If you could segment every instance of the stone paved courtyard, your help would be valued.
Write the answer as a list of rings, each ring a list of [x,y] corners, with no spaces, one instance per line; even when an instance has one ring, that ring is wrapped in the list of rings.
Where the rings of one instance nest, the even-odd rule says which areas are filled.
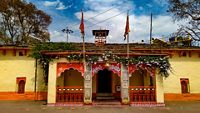
[[[0,113],[200,113],[200,101],[186,102],[166,102],[166,107],[150,107],[152,108],[146,107],[131,107],[127,106],[115,108],[107,107],[94,107],[90,106],[76,107],[65,107],[67,106],[62,107],[58,106],[54,107],[50,106],[46,106],[44,101],[0,101]]]

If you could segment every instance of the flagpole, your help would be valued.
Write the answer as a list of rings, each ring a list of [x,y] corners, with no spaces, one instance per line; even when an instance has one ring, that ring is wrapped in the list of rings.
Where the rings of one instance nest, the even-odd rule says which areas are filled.
[[[127,57],[129,60],[129,32],[127,35]]]
[[[150,50],[151,52],[152,44],[152,13],[151,13],[150,26]]]
[[[83,61],[85,67],[85,41],[84,34],[82,34],[83,44]]]
[[[127,38],[127,59],[129,59],[129,33],[128,31]],[[129,16],[129,9],[127,12],[127,16]],[[129,20],[128,19],[128,21],[129,21]],[[128,24],[128,26],[129,26],[129,25]]]
[[[84,71],[87,71],[85,70],[86,68],[86,60],[85,59],[86,55],[84,54],[86,54],[85,47],[85,40],[84,35],[85,37],[84,26],[84,21],[83,16],[83,12],[81,9],[81,23],[79,29],[81,30],[81,34],[83,43],[82,47],[83,45],[82,49],[83,49],[82,53],[83,51],[83,59]]]

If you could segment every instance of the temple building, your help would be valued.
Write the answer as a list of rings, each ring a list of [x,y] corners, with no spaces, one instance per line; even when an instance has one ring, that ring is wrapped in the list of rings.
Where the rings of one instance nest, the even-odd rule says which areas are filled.
[[[127,53],[126,52],[127,44],[105,44],[85,43],[85,61],[81,60],[82,54],[82,43],[73,43],[79,49],[75,50],[69,50],[63,51],[59,50],[55,51],[42,51],[41,54],[51,59],[48,65],[48,69],[44,71],[44,66],[48,64],[41,65],[37,59],[30,57],[32,51],[32,47],[14,46],[1,46],[0,49],[0,95],[0,100],[47,100],[47,105],[59,105],[63,104],[84,105],[84,104],[91,105],[95,105],[101,102],[101,104],[108,101],[119,103],[121,105],[129,105],[136,106],[140,105],[159,106],[164,106],[165,101],[177,101],[200,100],[200,88],[199,84],[200,78],[200,48],[196,47],[164,47],[152,45],[150,49],[148,44],[129,44],[130,49],[129,56],[131,60],[126,60]],[[159,71],[167,67],[161,67],[167,65],[167,61],[162,59],[168,58],[170,65],[170,70],[168,70],[169,74],[167,76],[163,76]],[[163,63],[160,67],[156,65],[160,62]],[[145,60],[152,63],[144,64]],[[44,76],[44,73],[48,73],[48,76]],[[137,61],[137,65],[133,63]]]
[[[200,47],[191,47],[191,39],[170,39],[171,45],[160,40],[153,40],[153,45],[133,43],[127,44],[107,44],[106,40],[109,30],[92,30],[92,32],[96,43],[44,43],[34,46],[36,47],[20,46],[0,46],[0,70],[1,74],[0,79],[0,100],[46,100],[48,105],[112,105],[151,106],[165,106],[165,101],[200,100],[200,88],[199,84],[200,78]],[[187,44],[187,46],[182,45]]]

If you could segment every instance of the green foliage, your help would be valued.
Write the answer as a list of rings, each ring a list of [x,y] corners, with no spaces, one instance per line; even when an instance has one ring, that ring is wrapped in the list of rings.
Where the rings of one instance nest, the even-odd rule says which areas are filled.
[[[74,45],[70,43],[66,43],[62,42],[58,43],[48,42],[50,43],[40,43],[36,45],[32,48],[32,54],[30,56],[38,60],[43,69],[44,73],[44,78],[46,83],[47,83],[48,77],[49,62],[52,61],[53,57],[43,54],[41,53],[47,51],[47,52],[52,51],[56,51],[77,50],[77,49]]]
[[[182,25],[180,27],[177,32],[172,35],[177,36],[188,37],[188,34],[193,40],[198,41],[200,41],[200,0],[167,0],[169,1],[169,5],[168,12],[172,13],[175,21],[185,20],[183,21],[186,22]]]
[[[0,41],[5,44],[20,45],[31,45],[34,43],[40,42],[44,42],[49,41],[50,35],[47,29],[49,25],[51,22],[51,17],[41,10],[37,9],[34,4],[27,2],[24,0],[0,0],[0,17],[1,15],[0,24],[0,30],[1,30],[6,33],[3,37],[0,37]]]

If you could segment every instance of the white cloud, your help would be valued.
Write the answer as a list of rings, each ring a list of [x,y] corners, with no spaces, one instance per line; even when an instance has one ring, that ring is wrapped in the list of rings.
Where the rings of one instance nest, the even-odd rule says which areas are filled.
[[[51,41],[56,42],[67,42],[67,34],[60,31],[54,30],[55,31],[50,31],[50,35]],[[82,40],[80,36],[76,36],[73,34],[69,34],[68,37],[68,41],[71,42],[81,42]]]
[[[71,7],[73,4],[71,4],[67,6],[64,5],[63,2],[62,2],[59,0],[55,1],[44,1],[43,5],[47,7],[56,7],[57,10],[63,10]]]
[[[110,30],[109,36],[107,38],[107,42],[112,43],[125,43],[125,41],[123,41],[124,37],[123,36],[125,27],[126,19],[126,13],[123,14],[116,17],[106,21],[102,23],[97,26],[94,26],[90,28],[86,28],[91,25],[93,24],[88,25],[90,24],[86,21],[85,24],[85,28],[88,38],[89,39],[85,41],[93,42],[94,40],[91,34],[92,29],[106,29]],[[129,16],[129,20],[130,26],[131,31],[129,37],[130,35],[130,42],[141,42],[141,40],[149,41],[150,23],[150,16],[144,16],[146,15],[141,16],[137,16],[133,14]],[[164,36],[167,36],[174,32],[175,32],[178,27],[177,23],[174,23],[172,17],[168,16],[161,16],[161,15],[153,18],[153,37],[156,38],[160,38]],[[117,9],[115,9],[113,10],[108,12],[97,17],[93,18],[94,19],[90,22],[96,23],[114,15],[119,13],[121,11]],[[84,12],[85,18],[89,18],[94,16],[99,13],[92,11],[87,11],[89,12]],[[80,18],[80,14],[78,13],[75,15],[79,18]]]
[[[102,0],[85,0],[84,2],[86,7],[92,10],[87,11],[84,11],[85,26],[85,30],[86,34],[85,36],[86,42],[94,42],[94,38],[92,35],[92,30],[97,29],[106,29],[110,30],[109,35],[107,38],[107,42],[110,43],[126,43],[126,41],[122,40],[125,38],[123,37],[125,26],[126,20],[126,9],[130,8],[134,10],[134,5],[127,3],[119,5],[113,4],[114,2],[118,2],[117,4],[121,4],[119,2],[118,0],[105,0],[107,4],[102,4]],[[141,40],[145,40],[147,43],[149,39],[150,25],[150,16],[148,15],[141,15],[139,16],[134,14],[130,14],[129,19],[130,27],[131,31],[129,36],[130,40],[130,42],[141,42]],[[165,36],[167,36],[174,32],[175,32],[178,27],[177,23],[174,23],[171,16],[169,15],[161,15],[157,16],[153,16],[153,37],[156,38],[160,38],[164,35]],[[61,31],[52,30],[51,32],[50,30],[51,37],[51,41],[66,41],[67,34],[66,36],[66,34],[61,32]],[[82,42],[79,31],[79,24],[77,24],[76,29],[73,34],[69,34],[69,42]],[[109,9],[111,8],[113,8],[112,9],[103,14],[96,16],[96,15]],[[120,13],[121,11],[125,11],[121,14],[113,18],[109,19],[107,19],[111,17]],[[74,14],[78,19],[80,19],[80,12]],[[91,17],[95,17],[88,21],[86,20]],[[99,23],[107,18],[106,22]],[[127,4],[128,8],[126,7],[120,7],[122,6],[126,6]],[[95,25],[93,25],[97,23],[98,23],[100,24]],[[73,30],[75,29],[70,28]],[[97,2],[92,2],[95,1]]]
[[[43,5],[47,7],[54,6],[55,6],[60,2],[58,0],[56,1],[51,2],[53,1],[44,1]]]

